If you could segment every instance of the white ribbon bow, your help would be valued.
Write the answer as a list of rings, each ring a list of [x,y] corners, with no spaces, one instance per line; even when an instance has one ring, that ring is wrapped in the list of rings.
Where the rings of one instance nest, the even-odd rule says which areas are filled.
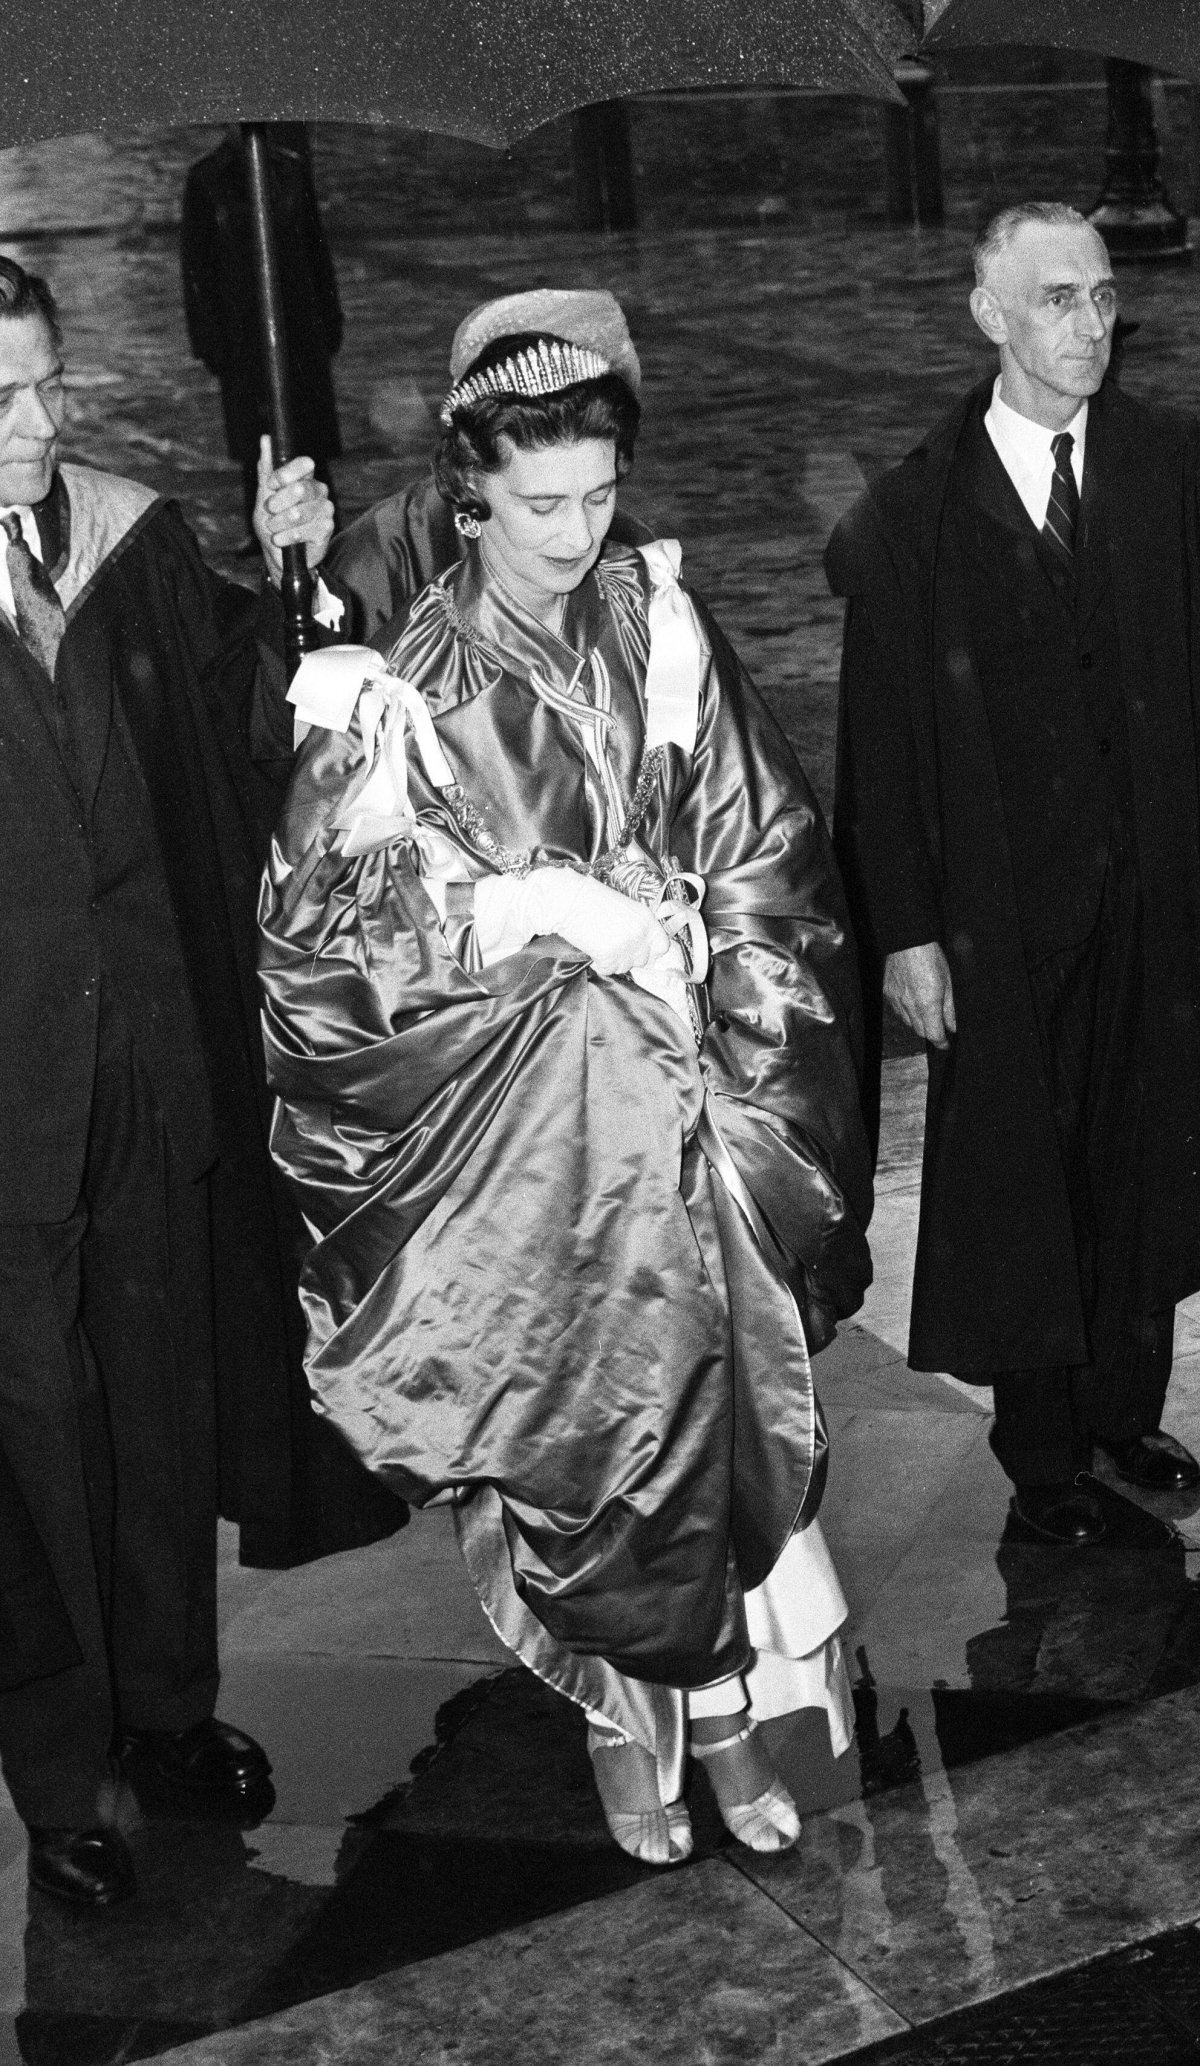
[[[706,927],[700,910],[705,888],[703,878],[696,873],[676,870],[666,879],[654,908],[654,916],[672,939],[681,942],[686,934],[688,966],[685,979],[692,985],[702,985],[707,977],[710,964],[710,947]]]
[[[391,673],[379,652],[364,646],[343,646],[306,654],[289,688],[288,701],[293,705],[298,738],[313,726],[345,734],[358,707],[368,772],[366,780],[338,823],[347,832],[341,850],[351,858],[415,828],[408,800],[408,772],[404,736],[410,725],[425,774],[434,787],[445,790],[455,778],[437,735],[429,710],[417,687],[405,678]]]
[[[649,574],[651,586],[648,611],[650,641],[646,683],[646,751],[668,743],[680,746],[689,756],[694,752],[698,721],[705,643],[696,610],[680,585],[681,547],[677,540],[659,540],[638,548]]]

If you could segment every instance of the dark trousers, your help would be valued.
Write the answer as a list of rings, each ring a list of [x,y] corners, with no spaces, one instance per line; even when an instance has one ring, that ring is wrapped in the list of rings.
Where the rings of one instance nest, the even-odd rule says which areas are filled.
[[[1072,1218],[1091,1357],[1088,1364],[1015,1371],[995,1379],[995,1423],[990,1442],[1005,1471],[1020,1485],[1066,1482],[1090,1463],[1093,1437],[1118,1441],[1158,1428],[1172,1362],[1174,1310],[1146,1311],[1141,1297],[1142,1255],[1143,1076],[1139,1054],[1142,972],[1140,894],[1136,866],[1127,837],[1116,820],[1098,922],[1088,939],[1031,967],[1029,974]]]
[[[0,1441],[45,1548],[83,1656],[81,1663],[0,1694],[0,1763],[19,1813],[27,1823],[83,1826],[102,1818],[111,1789],[113,1736],[121,1726],[182,1729],[212,1714],[216,1696],[216,1490],[208,1185],[178,1180],[155,1102],[119,1008],[109,994],[103,1004],[86,1168],[77,1209],[61,1224],[0,1226]]]

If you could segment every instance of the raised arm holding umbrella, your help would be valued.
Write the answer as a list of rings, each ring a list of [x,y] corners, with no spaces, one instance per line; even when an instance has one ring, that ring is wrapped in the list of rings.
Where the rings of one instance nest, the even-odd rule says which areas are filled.
[[[243,470],[245,522],[250,526],[257,488],[256,471],[260,434],[271,425],[270,368],[286,363],[294,444],[285,456],[304,451],[333,493],[331,462],[342,450],[331,364],[342,342],[343,320],[335,270],[320,214],[306,126],[298,124],[256,124],[246,133],[230,124],[218,144],[188,168],[180,229],[180,257],[185,319],[192,350],[218,379],[227,449]],[[259,286],[264,274],[260,227],[264,219],[273,230],[271,320],[264,324]],[[274,338],[270,359],[262,347],[264,334]],[[252,535],[245,551],[258,552]],[[281,316],[287,334],[277,335]]]

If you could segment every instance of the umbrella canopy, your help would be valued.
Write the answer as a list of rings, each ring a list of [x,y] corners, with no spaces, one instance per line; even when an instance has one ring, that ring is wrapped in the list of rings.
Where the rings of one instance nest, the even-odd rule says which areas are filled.
[[[429,130],[503,147],[572,108],[661,89],[796,85],[899,99],[892,67],[915,40],[915,0],[763,0],[742,11],[721,0],[176,0],[174,0],[41,0],[5,21],[5,93],[0,104],[0,148],[76,132],[235,121],[244,124],[275,459],[292,453],[283,330],[262,123],[274,120],[343,120]],[[308,641],[308,577],[300,547],[285,549],[283,581],[289,673]]]
[[[1156,69],[1200,80],[1200,6],[1193,0],[1077,0],[925,0],[926,48],[999,44],[1073,48],[1136,61]]]
[[[914,41],[912,22],[899,0],[767,0],[742,8],[723,0],[403,0],[78,0],[39,0],[37,5],[9,12],[4,33],[6,90],[0,107],[0,147],[80,131],[239,120],[303,119],[390,123],[505,147],[559,114],[588,103],[668,88],[793,85],[895,98],[892,64]]]

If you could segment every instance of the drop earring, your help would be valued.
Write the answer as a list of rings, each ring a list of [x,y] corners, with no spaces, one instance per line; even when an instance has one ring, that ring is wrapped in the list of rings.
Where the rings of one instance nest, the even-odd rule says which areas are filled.
[[[462,537],[469,540],[477,539],[481,534],[482,527],[478,518],[468,511],[457,510],[453,519],[455,527]]]

